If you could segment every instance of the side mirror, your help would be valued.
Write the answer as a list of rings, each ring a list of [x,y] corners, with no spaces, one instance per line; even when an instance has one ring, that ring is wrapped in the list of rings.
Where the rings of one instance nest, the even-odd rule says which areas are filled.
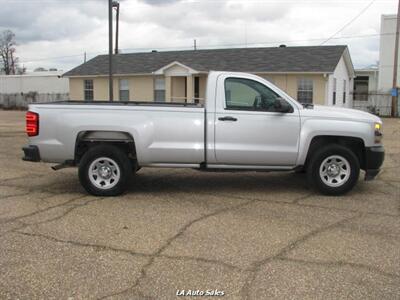
[[[276,112],[287,113],[292,112],[292,108],[290,104],[288,102],[281,98],[277,98],[274,103],[274,108]]]

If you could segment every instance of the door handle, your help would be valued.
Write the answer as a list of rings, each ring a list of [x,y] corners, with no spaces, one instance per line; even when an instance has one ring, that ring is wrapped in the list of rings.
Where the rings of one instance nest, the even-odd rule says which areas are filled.
[[[222,117],[218,118],[218,120],[223,121],[237,121],[237,118],[235,118],[231,116],[224,116],[226,117]]]

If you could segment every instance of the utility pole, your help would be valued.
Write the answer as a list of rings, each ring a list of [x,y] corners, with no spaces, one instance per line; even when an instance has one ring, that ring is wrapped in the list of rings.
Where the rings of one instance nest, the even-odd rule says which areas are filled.
[[[108,19],[109,25],[109,73],[109,101],[112,102],[113,100],[113,80],[112,76],[113,70],[112,66],[113,44],[113,39],[112,22],[113,18],[112,15],[112,11],[113,5],[112,0],[108,0],[108,5],[109,21]]]
[[[194,41],[194,50],[197,50],[197,42],[195,38]]]
[[[393,76],[392,100],[391,111],[391,115],[392,117],[396,117],[398,112],[397,111],[397,102],[398,98],[397,79],[398,59],[399,42],[400,16],[400,0],[399,0],[398,5],[397,19],[396,26],[396,33],[395,42],[394,55]]]
[[[113,7],[117,8],[116,9],[116,31],[115,48],[115,54],[118,54],[119,50],[118,48],[119,38],[119,17],[120,3],[116,1],[113,1]]]
[[[87,60],[86,51],[84,53],[84,62],[85,64]]]
[[[247,21],[245,24],[245,48],[247,48]]]

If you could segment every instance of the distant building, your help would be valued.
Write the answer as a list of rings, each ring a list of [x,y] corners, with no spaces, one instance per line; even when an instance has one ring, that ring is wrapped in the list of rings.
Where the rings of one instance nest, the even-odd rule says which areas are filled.
[[[389,93],[379,92],[378,86],[379,70],[377,66],[366,67],[368,68],[358,69],[355,70],[356,77],[354,78],[353,95],[352,93],[353,103],[353,107],[359,109],[377,114],[384,116],[389,116],[391,111],[390,104],[391,100],[391,96]]]
[[[378,76],[379,72],[377,66],[372,66],[366,68],[360,69],[356,69],[355,72],[356,77],[354,78],[353,97],[353,101],[368,101],[368,94],[376,94],[378,89]]]
[[[378,91],[382,93],[390,93],[393,83],[393,74],[394,58],[395,38],[397,15],[382,15],[381,18],[380,43],[379,66],[379,70]],[[397,77],[397,86],[400,87],[400,76]],[[398,66],[398,74],[400,75],[400,69]],[[399,61],[400,64],[400,58]]]
[[[379,66],[378,67],[378,80],[376,92],[374,96],[370,96],[370,106],[374,111],[379,109],[379,114],[389,116],[391,113],[391,103],[392,101],[391,92],[393,84],[394,55],[396,26],[397,20],[397,15],[382,15],[381,18],[380,41]],[[399,66],[397,71],[399,75],[397,79],[397,87],[400,88],[400,69]],[[397,102],[400,106],[400,101]]]
[[[354,69],[347,46],[320,46],[289,47],[283,46],[279,47],[261,48],[240,48],[160,52],[155,51],[143,53],[118,54],[113,56],[114,76],[114,100],[129,101],[204,102],[208,74],[211,70],[222,71],[233,71],[253,73],[269,80],[300,102],[348,107],[352,107],[352,99],[350,95],[353,87]],[[100,55],[62,75],[70,79],[70,96],[72,100],[108,100],[108,55]]]
[[[28,103],[43,102],[48,102],[60,100],[67,100],[69,97],[69,83],[68,79],[62,77],[62,71],[48,72],[50,71],[44,71],[42,72],[34,72],[21,75],[0,75],[0,106],[5,107],[26,107]]]

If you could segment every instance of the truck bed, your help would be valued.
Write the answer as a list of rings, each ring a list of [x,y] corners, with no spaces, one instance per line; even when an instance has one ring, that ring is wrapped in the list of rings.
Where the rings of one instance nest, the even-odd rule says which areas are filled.
[[[30,111],[38,113],[40,117],[39,129],[40,135],[31,138],[32,144],[39,145],[43,161],[58,162],[74,159],[75,145],[78,135],[87,131],[107,131],[124,132],[130,135],[135,142],[139,165],[143,166],[162,163],[177,164],[199,164],[204,161],[204,129],[205,109],[200,105],[192,103],[162,103],[140,102],[121,102],[95,101],[91,102],[79,101],[61,101],[30,105]]]

